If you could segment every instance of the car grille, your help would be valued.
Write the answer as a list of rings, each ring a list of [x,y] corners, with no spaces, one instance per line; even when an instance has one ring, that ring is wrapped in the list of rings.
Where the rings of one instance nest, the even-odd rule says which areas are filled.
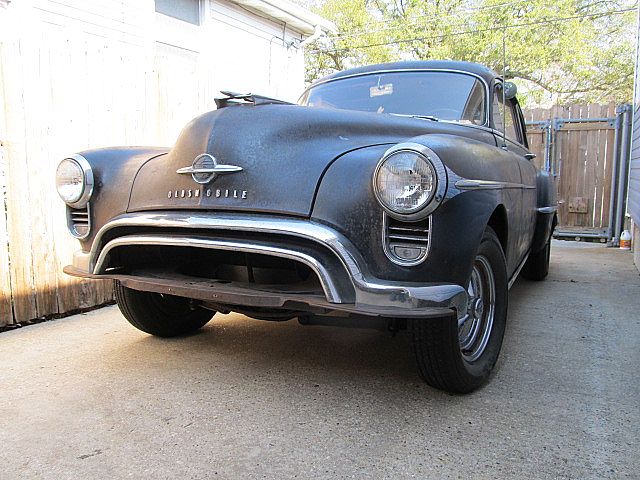
[[[407,266],[412,266],[423,262],[426,258],[429,252],[431,233],[431,216],[418,222],[403,222],[390,217],[385,212],[383,224],[383,243],[385,253],[390,260],[398,265]]]
[[[84,208],[78,209],[67,207],[67,222],[70,233],[75,237],[81,239],[86,238],[89,234],[91,228],[90,209],[88,203]]]

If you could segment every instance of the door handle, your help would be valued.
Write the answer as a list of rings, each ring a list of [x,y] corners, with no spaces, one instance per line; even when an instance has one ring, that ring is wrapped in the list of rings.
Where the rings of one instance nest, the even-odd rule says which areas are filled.
[[[525,155],[524,153],[524,158],[528,160],[534,160],[532,159],[536,158],[536,154],[530,153],[526,153]]]

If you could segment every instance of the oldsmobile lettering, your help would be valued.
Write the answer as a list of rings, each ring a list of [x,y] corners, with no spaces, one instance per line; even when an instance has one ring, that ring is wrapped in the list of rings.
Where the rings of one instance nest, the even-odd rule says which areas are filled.
[[[198,198],[202,196],[206,197],[223,198],[247,199],[248,195],[247,190],[229,189],[209,189],[211,188],[203,189],[198,188],[196,189],[177,189],[168,191],[167,197],[168,199],[177,198]]]

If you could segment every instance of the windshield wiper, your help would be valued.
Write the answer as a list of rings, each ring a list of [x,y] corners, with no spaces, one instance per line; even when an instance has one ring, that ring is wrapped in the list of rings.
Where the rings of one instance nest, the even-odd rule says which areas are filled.
[[[429,115],[418,115],[400,114],[392,113],[391,115],[399,116],[404,117],[415,118],[433,121],[438,122],[439,118]]]
[[[437,117],[429,115],[410,115],[410,117],[434,121],[438,122],[440,120]]]

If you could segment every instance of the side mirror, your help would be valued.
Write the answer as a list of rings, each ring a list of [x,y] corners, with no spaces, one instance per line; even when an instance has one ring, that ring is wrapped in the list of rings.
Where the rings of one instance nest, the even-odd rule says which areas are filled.
[[[511,82],[506,82],[504,83],[505,95],[506,99],[512,99],[516,96],[517,92],[517,87],[515,83]]]

